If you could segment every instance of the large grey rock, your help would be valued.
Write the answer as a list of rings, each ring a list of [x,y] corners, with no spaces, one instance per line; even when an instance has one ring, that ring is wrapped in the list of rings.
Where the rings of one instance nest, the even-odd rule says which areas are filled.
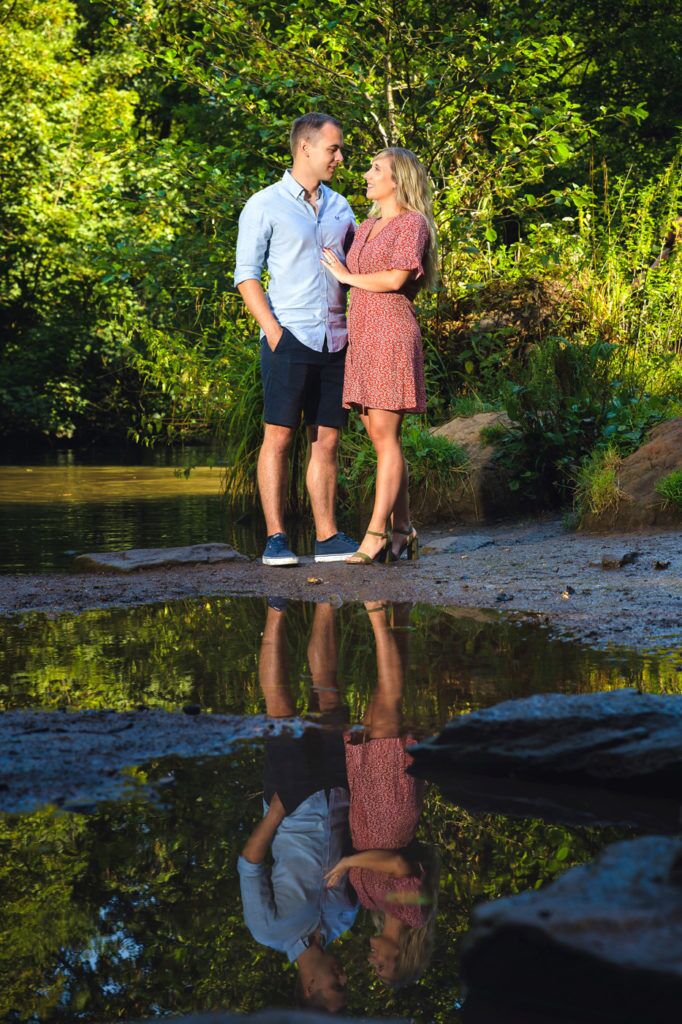
[[[450,770],[477,774],[608,786],[652,795],[679,797],[682,792],[682,696],[643,694],[629,688],[611,692],[574,695],[550,694],[510,701],[451,720],[437,736],[411,749],[418,773],[423,773],[430,764],[447,765]]]
[[[12,711],[0,714],[0,811],[27,812],[47,803],[74,809],[117,796],[131,781],[120,773],[126,768],[143,764],[153,759],[170,756],[191,757],[224,756],[238,741],[273,734],[282,729],[300,733],[303,720],[216,714],[195,714],[196,708],[191,706],[192,715],[151,709],[135,712],[91,711],[78,712]]]
[[[506,1021],[511,1007],[541,1010],[552,1020],[552,1012],[582,1021],[597,1021],[601,1024],[667,1024],[680,1019],[682,993],[682,839],[651,837],[617,843],[606,849],[594,863],[572,869],[549,887],[479,906],[473,912],[472,928],[462,947],[462,976],[473,1004],[481,997],[498,1005],[497,1021]]]
[[[126,573],[148,568],[156,568],[172,565],[211,563],[230,561],[248,561],[247,557],[238,552],[229,545],[222,543],[207,543],[172,548],[130,549],[118,552],[87,553],[76,556],[74,563],[77,569],[121,572]]]

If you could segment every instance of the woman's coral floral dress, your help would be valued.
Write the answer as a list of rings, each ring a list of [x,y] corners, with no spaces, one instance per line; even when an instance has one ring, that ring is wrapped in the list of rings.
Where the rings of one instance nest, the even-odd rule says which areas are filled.
[[[417,413],[425,412],[424,363],[420,329],[414,313],[413,301],[421,286],[419,279],[424,275],[423,262],[429,243],[429,232],[426,220],[419,212],[407,211],[394,218],[372,239],[368,237],[376,220],[370,217],[359,227],[345,263],[352,274],[368,274],[395,269],[410,270],[415,272],[399,291],[378,293],[352,287],[348,320],[349,344],[346,361],[343,400],[345,407],[370,408]]]

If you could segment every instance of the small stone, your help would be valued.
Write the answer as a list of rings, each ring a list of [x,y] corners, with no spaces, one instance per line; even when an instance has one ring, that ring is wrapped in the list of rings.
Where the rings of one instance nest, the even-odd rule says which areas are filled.
[[[508,594],[503,591],[497,593],[495,600],[499,603],[509,602],[514,600],[513,595]]]
[[[316,577],[312,576],[314,577],[308,577],[307,579],[307,583],[313,585],[318,585],[324,583],[323,579]]]
[[[656,560],[653,564],[654,570],[661,571],[668,569],[670,565],[670,561],[660,561]]]

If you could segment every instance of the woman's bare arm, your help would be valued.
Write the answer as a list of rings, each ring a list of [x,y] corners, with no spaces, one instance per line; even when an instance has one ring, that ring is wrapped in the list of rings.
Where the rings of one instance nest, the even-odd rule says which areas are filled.
[[[413,275],[414,271],[410,270],[395,269],[367,274],[351,274],[347,269],[338,259],[333,251],[325,248],[323,252],[324,256],[321,261],[324,267],[341,283],[373,292],[390,292],[399,291]]]

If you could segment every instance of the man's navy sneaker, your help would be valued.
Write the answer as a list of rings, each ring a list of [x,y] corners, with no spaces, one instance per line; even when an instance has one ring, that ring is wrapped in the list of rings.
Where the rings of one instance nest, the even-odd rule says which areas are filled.
[[[299,564],[299,559],[297,555],[289,549],[287,536],[283,533],[277,533],[268,537],[262,557],[262,563],[266,565],[277,566],[290,566]]]
[[[358,542],[341,532],[339,532],[324,541],[315,541],[314,562],[329,562],[344,561],[351,555],[355,554],[359,547]]]

